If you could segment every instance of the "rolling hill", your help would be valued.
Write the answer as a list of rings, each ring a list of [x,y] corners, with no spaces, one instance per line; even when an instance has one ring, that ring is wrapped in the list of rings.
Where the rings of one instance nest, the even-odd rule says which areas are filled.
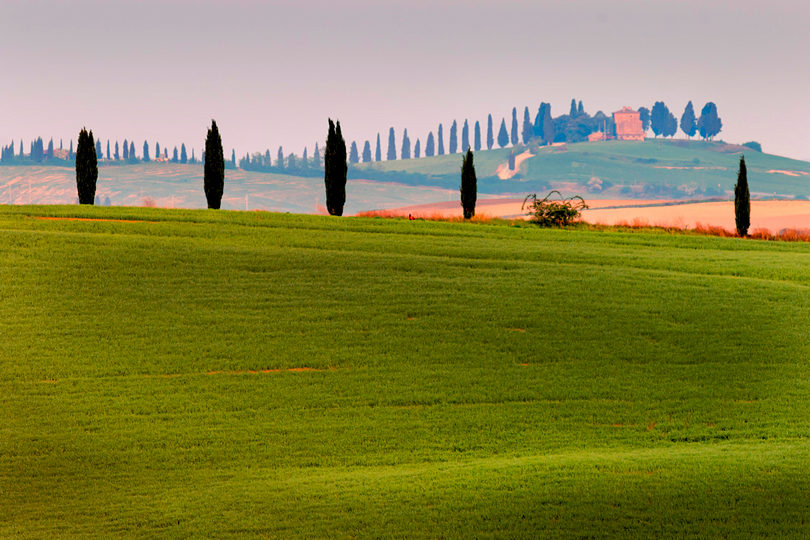
[[[0,206],[0,408],[0,537],[150,536],[371,537],[803,537],[807,528],[810,450],[810,336],[810,245],[630,231],[541,230],[526,224],[445,223],[220,211],[123,208]]]

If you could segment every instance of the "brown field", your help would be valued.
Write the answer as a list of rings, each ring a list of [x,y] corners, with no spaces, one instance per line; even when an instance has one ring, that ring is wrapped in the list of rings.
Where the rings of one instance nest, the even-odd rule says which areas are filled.
[[[735,229],[733,201],[701,202],[682,204],[661,200],[589,200],[589,210],[583,211],[583,220],[589,223],[611,225],[622,224],[686,228],[694,229],[700,226],[718,227],[730,230]],[[780,200],[776,201],[751,201],[751,230],[763,229],[776,233],[784,229],[810,229],[810,201]],[[394,217],[411,215],[415,218],[456,218],[462,215],[460,202],[452,201],[395,208],[376,214]],[[523,199],[480,199],[476,206],[476,214],[489,217],[518,218],[522,216],[521,207]]]

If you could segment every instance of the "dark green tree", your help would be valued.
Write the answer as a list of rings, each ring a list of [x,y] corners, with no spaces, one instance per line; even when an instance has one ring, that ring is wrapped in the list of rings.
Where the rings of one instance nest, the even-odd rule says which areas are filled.
[[[147,162],[151,161],[151,160],[148,143],[147,141],[144,141],[143,148],[142,161]]]
[[[680,130],[690,138],[697,132],[697,123],[692,101],[690,100],[685,108],[680,120]]]
[[[656,137],[663,134],[667,129],[667,123],[670,113],[669,109],[667,107],[662,101],[658,101],[654,105],[651,112],[650,125],[652,130]]]
[[[553,119],[551,115],[551,104],[547,103],[544,110],[543,123],[543,139],[547,145],[551,145],[554,141],[555,135],[555,128]]]
[[[434,137],[432,131],[430,131],[426,142],[425,151],[425,157],[431,157],[435,155],[435,146]]]
[[[414,158],[418,160],[421,156],[421,146],[420,139],[417,138],[416,142],[414,146]]]
[[[528,107],[525,107],[524,112],[523,124],[522,129],[522,140],[524,144],[528,144],[528,143],[532,138],[534,134],[533,126],[530,115]]]
[[[486,142],[487,150],[491,150],[494,144],[493,126],[493,122],[491,114],[489,114],[488,117],[487,129]]]
[[[437,138],[437,155],[441,156],[445,154],[443,138],[443,127],[441,122],[438,127]]]
[[[476,152],[481,150],[481,131],[480,122],[476,120],[474,128],[474,149]]]
[[[303,168],[307,168],[311,165],[309,160],[307,147],[305,146],[302,153],[302,166]]]
[[[362,155],[362,160],[364,163],[368,163],[372,161],[372,157],[371,152],[370,143],[367,139],[364,144]]]
[[[313,157],[313,161],[316,168],[320,168],[321,166],[321,156],[319,146],[317,142],[316,141]],[[269,150],[268,152],[268,159],[269,157]]]
[[[518,123],[516,113],[516,109],[514,106],[512,112],[512,117],[510,137],[510,141],[512,145],[516,145],[519,141],[518,128]]]
[[[670,112],[667,117],[667,119],[664,128],[663,135],[666,137],[671,137],[675,135],[678,129],[678,125],[676,117]]]
[[[507,146],[509,142],[509,137],[506,128],[505,123],[505,119],[503,119],[499,130],[498,137],[498,143],[501,148],[503,148]]]
[[[577,111],[577,115],[584,115],[585,113],[583,105],[583,103],[581,100],[578,102]]]
[[[396,155],[395,134],[394,129],[392,126],[389,130],[388,147],[387,149],[386,160],[391,161],[396,159]]]
[[[179,162],[179,158],[178,149],[175,145],[173,152],[173,156],[172,161],[173,163],[177,163]]]
[[[640,107],[638,110],[642,124],[642,128],[645,133],[650,127],[650,110],[645,107]]]
[[[161,157],[160,147],[159,142],[156,142],[155,158],[158,159]]]
[[[449,145],[448,143],[449,154],[453,154],[457,152],[458,148],[457,131],[457,122],[454,120],[451,126],[449,136]]]
[[[704,140],[711,139],[718,134],[719,134],[722,128],[722,122],[718,115],[717,108],[713,102],[708,102],[703,108],[697,124],[698,131]]]
[[[130,160],[133,161],[137,160],[137,157],[135,153],[134,141],[130,141],[130,145],[129,156]]]
[[[123,159],[126,161],[130,160],[129,159],[129,144],[126,138],[123,142]]]
[[[224,190],[224,177],[225,165],[223,148],[221,138],[216,122],[213,119],[211,127],[208,131],[205,143],[204,164],[204,189],[208,207],[210,209],[219,209]]]
[[[326,204],[329,215],[342,216],[346,195],[345,189],[347,177],[346,148],[339,121],[336,124],[329,118],[329,128],[324,156],[325,164],[325,171],[324,176],[326,196]]]
[[[277,153],[277,158],[276,167],[283,168],[285,167],[285,163],[284,154],[282,146],[279,146]]]
[[[48,145],[46,153],[46,157],[49,159],[53,159],[54,155],[54,148],[53,139],[51,138]],[[107,146],[108,160],[109,158],[109,142],[108,140]]]
[[[120,159],[119,148],[119,144],[117,140],[115,143],[114,156],[114,160],[118,161]]]
[[[750,223],[750,198],[747,177],[747,171],[745,163],[744,156],[741,156],[739,167],[737,182],[734,189],[735,197],[734,205],[735,211],[735,222],[738,235],[742,237],[747,236]]]
[[[185,164],[188,162],[188,158],[186,148],[184,143],[181,144],[180,159],[180,163]]]
[[[88,132],[84,127],[79,134],[76,156],[76,178],[79,203],[93,205],[94,203],[98,173],[96,147],[92,131]]]
[[[407,129],[404,129],[401,151],[401,159],[410,159],[411,149],[411,145],[410,140],[407,133]]]
[[[473,154],[469,148],[463,159],[461,170],[461,182],[460,189],[461,203],[463,210],[464,219],[471,219],[475,214],[475,208],[477,197],[477,182],[473,159]]]
[[[235,149],[232,149],[231,165],[234,167],[236,167],[236,160]]]
[[[359,163],[359,153],[358,148],[356,142],[353,141],[350,148],[349,157],[349,163],[354,164]]]
[[[461,147],[463,153],[470,149],[469,136],[469,129],[468,122],[465,118],[464,124],[462,128]]]
[[[103,156],[101,143],[100,139],[95,141],[95,144],[97,159],[103,159]]]
[[[381,148],[380,135],[378,132],[376,140],[375,159],[376,163],[377,162],[381,161]]]
[[[572,98],[570,107],[569,116],[574,117],[577,115],[577,104],[576,99]]]

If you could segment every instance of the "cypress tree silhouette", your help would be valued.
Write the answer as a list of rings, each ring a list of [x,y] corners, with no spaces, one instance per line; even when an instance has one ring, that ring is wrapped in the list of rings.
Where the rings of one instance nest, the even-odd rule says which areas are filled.
[[[722,122],[718,115],[717,106],[712,102],[708,102],[703,108],[699,119],[698,120],[697,127],[700,134],[704,139],[712,139],[715,135],[719,134],[722,128]]]
[[[161,156],[160,147],[159,142],[156,142],[156,148],[155,155],[156,159],[159,159]]]
[[[509,143],[509,137],[506,128],[505,123],[505,119],[503,119],[499,130],[498,137],[498,143],[501,148],[506,147]]]
[[[110,146],[109,140],[107,140],[106,147],[106,158],[107,160],[111,160]],[[49,153],[49,157],[52,157],[53,153],[53,150],[52,145],[49,145],[49,150],[48,148]]]
[[[577,104],[576,100],[572,98],[570,107],[569,116],[573,117],[577,116]]]
[[[342,216],[346,196],[345,189],[347,177],[346,148],[339,121],[336,124],[329,118],[329,128],[324,156],[325,166],[324,178],[326,195],[326,204],[329,215]]]
[[[410,159],[410,139],[408,138],[407,129],[404,129],[402,144],[401,153],[401,159]]]
[[[414,147],[414,156],[415,160],[420,158],[421,150],[421,144],[419,139],[417,139],[415,144]]]
[[[476,152],[481,150],[481,133],[480,122],[476,120],[474,128],[474,148]]]
[[[184,164],[188,162],[188,158],[186,148],[184,143],[181,144],[180,163]]]
[[[744,156],[741,156],[739,167],[737,182],[734,189],[735,197],[734,203],[735,213],[735,222],[738,235],[742,237],[747,236],[750,223],[750,197],[747,178],[747,171]]]
[[[585,114],[583,104],[581,100],[578,102],[577,111],[577,116]]]
[[[283,149],[281,146],[278,148],[277,155],[277,159],[276,166],[280,168],[284,168],[285,167],[285,163]]]
[[[697,132],[697,123],[693,106],[691,99],[685,108],[680,120],[680,127],[682,132],[690,138]]]
[[[454,120],[451,126],[449,136],[449,154],[453,154],[457,152],[458,147],[457,134],[457,122]]]
[[[359,163],[359,154],[356,142],[353,141],[351,145],[349,157],[349,161],[352,165],[353,164]]]
[[[149,150],[148,142],[144,140],[143,148],[142,161],[147,162],[151,161]]]
[[[475,170],[473,162],[473,153],[469,148],[463,159],[461,170],[461,183],[460,187],[461,203],[463,210],[464,219],[471,219],[475,214],[475,208],[477,196],[477,182]]]
[[[129,144],[126,138],[123,142],[123,158],[126,162],[127,161],[129,160]]]
[[[462,128],[462,140],[461,147],[463,153],[470,149],[469,136],[469,129],[468,122],[465,118],[464,124]]]
[[[98,175],[96,148],[92,131],[88,133],[85,127],[80,132],[78,140],[76,155],[76,175],[77,189],[79,204],[94,205],[95,194]]]
[[[310,164],[307,147],[305,146],[302,153],[302,165],[304,168],[308,168]]]
[[[372,161],[370,143],[367,139],[364,144],[363,152],[362,155],[362,159],[364,163],[367,163]]]
[[[178,163],[179,162],[179,158],[178,149],[175,145],[173,152],[172,162],[174,163]]]
[[[205,143],[204,162],[204,189],[209,209],[219,209],[224,190],[224,158],[221,137],[216,123],[213,119],[211,127],[208,131]]]
[[[393,126],[389,131],[388,147],[386,159],[389,161],[396,160],[395,136]]]
[[[130,147],[129,156],[130,160],[137,160],[137,157],[135,153],[134,141],[130,141]]]
[[[525,107],[524,111],[524,115],[522,131],[522,140],[524,144],[528,144],[534,134],[534,130],[529,111],[528,107]]]
[[[491,150],[494,144],[493,127],[493,123],[491,114],[488,115],[487,136],[486,142],[487,146],[487,150]]]
[[[378,132],[376,140],[375,153],[375,161],[379,163],[382,159],[381,148],[380,136],[379,132]]]
[[[511,144],[514,145],[518,144],[519,140],[518,131],[518,123],[516,115],[516,108],[513,106],[512,115],[511,129],[510,140]]]
[[[117,162],[120,158],[119,149],[119,144],[116,140],[114,150],[114,158]]]
[[[444,149],[443,134],[443,127],[441,122],[438,127],[437,138],[437,155],[441,156],[445,153]]]
[[[434,137],[432,131],[430,131],[426,142],[425,151],[425,157],[431,157],[435,155],[435,144]]]
[[[317,142],[316,141],[313,157],[314,164],[316,168],[320,168],[321,164],[321,158],[319,146]],[[269,158],[269,150],[268,152],[268,160]]]

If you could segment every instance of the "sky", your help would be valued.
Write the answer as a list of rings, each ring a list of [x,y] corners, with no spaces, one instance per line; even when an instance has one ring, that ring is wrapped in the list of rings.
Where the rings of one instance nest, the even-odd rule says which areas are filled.
[[[453,120],[485,123],[491,113],[497,126],[516,106],[520,120],[527,105],[533,118],[541,101],[551,102],[553,116],[567,112],[573,97],[591,114],[665,102],[678,119],[691,99],[698,115],[706,101],[715,101],[724,126],[719,138],[736,143],[757,140],[766,152],[810,160],[810,73],[810,3],[805,0],[572,0],[560,1],[524,0],[217,0],[2,0],[0,7],[0,145],[23,139],[26,149],[33,138],[73,140],[84,125],[103,141],[134,140],[139,155],[145,139],[170,149],[183,143],[200,153],[211,118],[217,121],[227,155],[278,149],[299,154],[325,140],[329,118],[340,120],[346,142],[382,139],[384,156],[389,128],[395,127],[398,151],[404,127],[413,143],[444,123],[445,137]]]

